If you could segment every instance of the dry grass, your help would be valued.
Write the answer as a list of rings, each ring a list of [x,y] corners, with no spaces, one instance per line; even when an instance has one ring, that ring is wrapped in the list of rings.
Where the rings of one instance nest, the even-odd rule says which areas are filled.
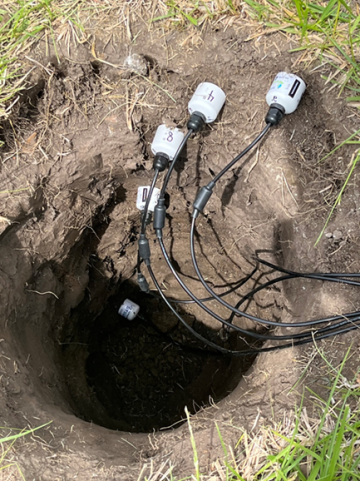
[[[302,404],[298,410],[284,412],[282,419],[277,421],[269,421],[267,425],[258,426],[259,413],[251,429],[236,428],[241,432],[239,440],[235,446],[225,445],[221,433],[228,429],[226,422],[216,427],[224,453],[223,458],[213,461],[209,469],[200,469],[197,464],[197,450],[201,446],[196,446],[191,426],[192,420],[188,417],[190,436],[194,453],[194,473],[180,479],[174,473],[180,471],[184,475],[181,466],[173,466],[169,460],[156,464],[151,460],[143,466],[138,479],[149,481],[183,481],[187,480],[198,481],[293,481],[297,480],[306,481],[319,479],[351,481],[360,478],[359,467],[360,462],[358,422],[359,407],[358,400],[360,381],[358,374],[351,380],[347,379],[343,373],[344,365],[356,353],[350,354],[350,348],[339,366],[332,364],[322,350],[315,346],[306,364],[303,374],[309,374],[312,380],[313,373],[308,373],[309,365],[313,363],[315,358],[323,361],[321,365],[315,363],[321,374],[329,379],[328,397],[325,401],[308,389],[314,407],[312,416]]]
[[[5,2],[0,9],[0,119],[9,117],[13,107],[19,100],[19,92],[28,86],[31,75],[37,64],[25,56],[40,39],[53,43],[55,50],[57,41],[63,41],[70,46],[71,42],[93,44],[99,23],[110,36],[115,27],[121,29],[126,40],[131,43],[136,41],[137,30],[133,25],[141,25],[143,29],[150,30],[159,26],[165,30],[189,28],[189,36],[202,32],[208,24],[225,30],[233,25],[239,28],[249,27],[251,31],[247,40],[280,31],[287,35],[295,35],[300,44],[295,50],[302,52],[296,61],[308,67],[318,61],[316,68],[327,73],[327,83],[340,94],[346,89],[353,90],[349,100],[352,105],[358,106],[357,86],[360,82],[357,61],[360,56],[358,18],[360,10],[357,2],[349,2],[349,12],[338,2],[331,2],[333,8],[324,17],[324,12],[329,2],[320,2],[317,6],[303,1],[299,9],[299,0],[282,0],[278,2],[245,0],[221,0],[196,2],[187,0],[171,1],[135,0],[130,2],[109,0],[40,0],[36,2]]]

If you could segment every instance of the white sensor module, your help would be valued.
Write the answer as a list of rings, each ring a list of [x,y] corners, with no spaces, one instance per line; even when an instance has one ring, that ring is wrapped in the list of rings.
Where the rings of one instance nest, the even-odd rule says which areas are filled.
[[[157,129],[154,139],[151,145],[151,149],[154,155],[162,153],[167,155],[171,161],[173,159],[185,135],[179,129],[166,127],[166,125],[160,125]]]
[[[282,106],[285,110],[285,114],[292,114],[296,109],[306,88],[305,82],[298,76],[284,72],[279,72],[276,76],[266,96],[267,105],[277,104]]]
[[[222,89],[221,89],[213,83],[205,82],[199,85],[196,90],[188,105],[188,109],[190,114],[198,112],[204,115],[206,123],[210,123],[214,121],[219,113],[225,102],[226,96]]]
[[[124,303],[120,306],[118,313],[123,317],[131,321],[135,319],[140,310],[140,308],[137,304],[132,301],[128,299],[125,299]]]
[[[146,202],[150,188],[150,186],[142,186],[138,188],[136,206],[140,211],[143,211],[145,207]],[[153,212],[158,201],[160,193],[160,189],[156,188],[154,188],[149,205],[148,210],[149,211]]]

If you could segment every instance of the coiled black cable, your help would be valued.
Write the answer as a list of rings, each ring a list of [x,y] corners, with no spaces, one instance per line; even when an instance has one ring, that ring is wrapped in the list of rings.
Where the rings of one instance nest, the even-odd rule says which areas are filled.
[[[322,323],[338,321],[354,314],[355,313],[349,313],[342,315],[334,316],[315,320],[291,323],[280,323],[260,318],[239,310],[235,308],[219,297],[210,287],[206,282],[198,266],[195,253],[194,238],[196,218],[192,219],[190,238],[191,255],[194,267],[197,275],[204,287],[210,294],[214,296],[216,300],[236,314],[262,324],[266,325],[270,325],[275,327],[280,325],[284,327],[297,327],[314,326]],[[306,274],[297,274],[297,277],[307,277],[318,280],[324,280],[332,282],[339,282],[347,284],[360,286],[360,283],[336,277],[325,276],[313,274],[308,275]],[[359,311],[356,315],[360,315]]]
[[[226,355],[232,355],[230,356],[240,357],[249,355],[253,355],[265,352],[271,352],[291,347],[295,347],[331,337],[337,334],[342,334],[358,328],[358,325],[355,323],[348,327],[338,331],[319,335],[313,334],[311,338],[275,346],[256,349],[252,349],[237,351],[226,349],[205,338],[198,333],[190,326],[183,319],[169,302],[163,293],[152,270],[151,266],[147,266],[151,278],[155,286],[159,292],[162,298],[169,308],[189,332],[208,346]]]
[[[191,227],[190,238],[191,256],[197,276],[204,287],[210,293],[209,297],[202,299],[198,299],[185,284],[172,265],[162,238],[162,228],[156,227],[157,236],[163,255],[171,271],[182,288],[192,300],[182,300],[168,299],[162,291],[149,262],[147,264],[149,274],[160,296],[182,324],[197,338],[213,349],[224,354],[235,356],[241,356],[272,351],[305,344],[347,332],[360,327],[360,311],[345,314],[307,321],[291,323],[281,323],[256,317],[238,309],[246,300],[250,299],[258,292],[281,281],[297,278],[305,278],[324,281],[337,282],[352,285],[360,286],[360,282],[349,280],[360,276],[360,274],[343,274],[299,273],[281,268],[261,259],[255,259],[260,263],[285,274],[269,281],[253,289],[239,300],[235,308],[221,298],[234,291],[246,283],[256,271],[257,267],[236,286],[221,294],[216,294],[206,282],[197,264],[194,241],[196,219],[210,197],[213,188],[222,176],[231,168],[263,138],[272,126],[268,123],[255,140],[219,172],[205,189],[200,199],[195,205]],[[248,336],[254,337],[259,340],[278,341],[292,340],[293,342],[270,347],[238,351],[228,350],[206,339],[189,326],[171,304],[178,303],[194,303],[200,306],[207,313],[227,327]],[[273,336],[246,330],[233,324],[234,315],[243,317],[267,326],[296,328],[303,327],[311,327],[307,331],[294,334]],[[164,180],[159,199],[164,199],[168,183],[176,162],[183,147],[192,133],[191,128],[184,138],[176,154]],[[216,300],[229,309],[232,313],[228,319],[224,319],[203,304],[211,300]],[[145,208],[142,222],[141,233],[145,234],[146,224],[145,220],[151,195],[149,195]],[[157,177],[156,171],[150,191],[152,193]],[[324,327],[318,326],[325,323],[331,324]]]
[[[313,328],[310,330],[302,333],[277,336],[265,335],[254,331],[250,331],[239,327],[224,319],[202,303],[188,288],[182,280],[172,265],[168,254],[162,239],[159,239],[159,243],[164,257],[172,273],[185,292],[194,300],[196,304],[215,319],[224,325],[244,335],[247,335],[262,340],[269,340],[273,341],[297,339],[304,339],[312,336],[314,332],[313,322],[309,321],[307,325]],[[356,312],[348,315],[338,316],[331,318],[320,319],[316,320],[316,324],[322,324],[328,322],[333,322],[340,319],[341,323],[319,329],[322,333],[334,330],[348,322],[353,322],[360,319],[360,312]],[[301,323],[280,323],[273,321],[267,321],[251,316],[254,318],[274,326],[283,327],[302,327]],[[266,284],[278,282],[287,279],[294,278],[296,274],[272,281]],[[245,301],[247,299],[243,298],[241,302]],[[301,324],[300,326],[295,326],[295,324]],[[256,290],[259,291],[260,287]]]

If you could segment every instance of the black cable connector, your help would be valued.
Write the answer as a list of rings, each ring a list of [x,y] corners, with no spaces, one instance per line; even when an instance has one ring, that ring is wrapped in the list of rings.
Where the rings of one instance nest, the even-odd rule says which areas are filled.
[[[202,113],[198,112],[193,112],[195,113],[192,113],[189,120],[187,124],[188,131],[192,130],[194,132],[198,132],[202,128],[205,123],[205,117]]]
[[[164,198],[160,198],[154,210],[154,216],[153,227],[156,232],[157,237],[160,238],[162,237],[162,229],[163,229],[165,225],[166,211],[165,200]]]
[[[170,159],[169,158],[167,154],[161,153],[157,153],[154,158],[153,163],[153,168],[155,171],[162,172],[166,169],[169,164]]]
[[[144,275],[140,272],[138,272],[137,277],[137,281],[141,291],[146,293],[150,293],[150,290],[149,285]]]
[[[215,184],[211,181],[208,185],[201,188],[193,204],[194,210],[192,214],[192,217],[197,218],[200,212],[201,214],[213,192],[213,188]]]
[[[274,126],[278,125],[280,121],[281,121],[285,114],[285,110],[283,106],[279,104],[273,103],[275,104],[271,104],[267,114],[265,118],[265,122],[270,125]]]
[[[144,260],[145,265],[150,265],[150,260],[151,254],[150,250],[149,241],[146,236],[145,234],[140,234],[139,241],[138,239],[139,254],[140,258]]]

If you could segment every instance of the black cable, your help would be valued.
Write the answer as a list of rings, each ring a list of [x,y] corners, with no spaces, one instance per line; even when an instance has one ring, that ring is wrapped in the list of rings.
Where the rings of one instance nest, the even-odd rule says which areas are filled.
[[[237,156],[217,175],[205,190],[199,204],[200,208],[196,205],[193,216],[190,238],[192,260],[199,279],[211,297],[199,300],[185,285],[173,267],[162,240],[162,228],[156,227],[157,235],[164,257],[176,279],[192,300],[179,301],[167,299],[163,293],[156,279],[149,262],[146,262],[150,275],[161,297],[176,316],[193,335],[209,346],[223,353],[239,356],[261,352],[266,352],[304,344],[350,331],[359,327],[356,322],[360,322],[360,312],[353,313],[298,323],[280,323],[259,318],[246,313],[237,309],[240,305],[256,293],[272,284],[285,280],[295,278],[308,278],[318,280],[324,280],[354,285],[360,285],[360,283],[343,279],[358,275],[343,275],[319,274],[315,273],[307,274],[284,270],[264,261],[258,261],[274,269],[287,274],[266,283],[254,289],[239,301],[236,308],[222,300],[223,297],[242,285],[251,278],[252,274],[243,280],[238,287],[232,288],[227,292],[217,295],[208,285],[202,275],[197,264],[194,245],[194,237],[196,217],[205,205],[211,194],[212,189],[218,180],[230,169],[264,137],[272,125],[268,124],[253,142]],[[247,351],[233,351],[222,348],[204,338],[187,324],[171,305],[172,302],[185,303],[195,302],[213,317],[229,327],[239,332],[264,340],[287,340],[302,339],[289,344],[285,344],[268,348],[254,349]],[[315,331],[311,330],[303,333],[281,336],[268,336],[248,331],[233,325],[232,322],[234,315],[242,316],[254,321],[268,325],[290,327],[314,326],[321,323],[337,321],[341,319],[340,323],[324,327]],[[203,302],[215,299],[233,312],[227,322],[205,306]],[[176,162],[182,149],[193,131],[189,129],[178,149],[171,165],[164,180],[159,199],[164,199],[168,183]],[[153,190],[159,172],[155,170],[155,175],[150,190],[143,214],[141,229],[141,235],[146,232],[146,215]],[[349,324],[352,326],[339,329]]]
[[[200,189],[195,200],[193,204],[194,210],[192,216],[196,217],[203,211],[213,192],[213,188],[223,175],[231,168],[246,154],[264,137],[270,128],[274,124],[268,123],[259,135],[239,154],[218,173],[214,178],[214,179]]]
[[[190,296],[194,302],[196,302],[211,315],[219,320],[224,324],[247,335],[253,335],[258,338],[275,340],[277,341],[287,339],[294,339],[294,337],[301,340],[291,344],[275,347],[278,348],[284,348],[296,344],[300,345],[308,342],[312,342],[314,335],[316,336],[313,331],[309,331],[289,336],[266,336],[259,334],[250,332],[234,326],[218,316],[205,306],[203,306],[202,302],[196,298],[181,280],[172,266],[161,237],[160,236],[159,240],[164,256],[170,268],[180,284]],[[323,319],[309,322],[304,324],[313,326],[317,323],[322,323],[342,319],[341,323],[325,327],[317,331],[324,334],[317,335],[317,339],[321,339],[333,335],[357,328],[357,325],[353,322],[357,321],[356,314],[358,313],[351,313],[351,317],[354,317],[354,321],[344,320],[344,316],[336,316],[332,318]],[[269,129],[271,125],[268,125],[253,143],[249,147],[235,158],[233,162],[226,167],[215,180],[218,180],[228,169],[257,143],[266,133]],[[172,307],[171,302],[167,300],[156,280],[156,279],[150,266],[148,265],[148,269],[155,285],[161,296],[168,306],[175,314],[179,320],[189,327]],[[280,325],[284,327],[299,327],[293,324],[295,323],[290,324],[284,323],[272,323],[272,321],[263,321],[268,325]],[[350,323],[352,323],[351,327],[346,328],[339,331],[338,328]],[[212,347],[217,346],[213,343],[210,343],[204,338],[200,339]],[[216,295],[212,290],[212,298],[217,299],[221,299],[221,295]],[[166,185],[164,184],[162,188],[162,192],[166,192],[166,186],[170,176],[168,174]],[[198,338],[203,337],[196,333],[196,331],[192,330],[193,335]],[[195,219],[194,219],[192,228],[195,226]],[[228,353],[232,351],[224,350]],[[215,349],[219,350],[218,345]],[[221,352],[225,352],[224,351],[221,347]],[[258,349],[256,352],[260,352]],[[234,353],[239,351],[233,351]],[[258,320],[259,318],[253,319]]]
[[[295,272],[294,275],[289,275],[281,276],[271,280],[260,286],[254,289],[247,294],[241,299],[238,302],[235,306],[237,309],[242,304],[248,299],[254,296],[255,294],[263,289],[268,287],[273,284],[298,277]],[[322,333],[330,331],[344,326],[347,324],[355,323],[353,322],[360,320],[360,312],[355,312],[347,315],[349,317],[343,316],[342,319],[346,319],[336,324],[332,324],[323,328],[317,330],[316,333]],[[231,324],[235,316],[235,312],[232,312],[228,320]],[[299,334],[293,334],[292,337],[294,339],[299,338]]]
[[[302,333],[277,336],[266,335],[251,331],[241,328],[222,318],[207,307],[192,293],[184,283],[172,265],[164,244],[162,239],[160,237],[159,242],[163,255],[169,267],[177,281],[186,293],[206,312],[224,325],[242,334],[262,340],[278,341],[283,340],[300,339],[310,337],[313,335],[313,330],[306,331]],[[333,330],[343,326],[345,324],[353,321],[343,320],[346,319],[346,315],[342,316],[338,316],[341,322],[332,326],[328,326],[320,329],[321,332],[325,332]],[[277,323],[270,321],[275,325],[281,327],[294,327],[295,322],[290,324],[286,323]],[[352,313],[348,317],[360,317],[360,312]],[[319,320],[319,323],[324,323],[330,321],[324,320]]]
[[[192,219],[190,238],[191,255],[194,267],[198,277],[205,288],[219,302],[226,307],[240,316],[245,317],[253,321],[266,325],[288,327],[297,327],[314,326],[322,323],[338,321],[347,317],[355,315],[360,315],[360,312],[346,314],[308,321],[292,323],[280,323],[260,318],[239,310],[235,308],[219,297],[208,285],[203,277],[196,260],[194,241],[194,237],[196,218]],[[314,276],[313,279],[320,280],[334,281],[338,282],[341,280],[328,277]],[[352,281],[347,281],[343,280],[344,283],[349,283]]]
[[[254,296],[255,294],[268,287],[274,284],[279,282],[296,278],[303,278],[303,275],[296,273],[292,273],[294,274],[289,274],[275,278],[266,282],[266,283],[259,286],[253,289],[249,292],[237,303],[235,307],[237,308],[247,300]],[[356,316],[360,314],[360,311],[354,311],[356,312],[346,314],[342,316],[336,316],[340,318]],[[237,314],[233,311],[229,319],[233,319]],[[327,318],[327,320],[331,320],[331,318]],[[281,323],[280,325],[285,325]]]
[[[255,140],[239,154],[225,167],[216,175],[212,182],[216,184],[221,177],[230,169],[260,141],[266,134],[272,125],[273,124],[267,124],[260,134],[254,139]]]
[[[340,278],[355,278],[360,277],[360,273],[301,273],[295,272],[273,264],[260,258],[256,257],[253,258],[260,263],[277,271],[285,273],[291,275],[295,275],[298,277],[314,279],[327,280],[332,279],[332,282],[340,282],[347,284],[360,286],[360,282],[352,281],[348,281]],[[341,279],[338,281],[336,279]]]
[[[141,259],[140,254],[138,249],[137,254],[137,259],[136,272],[139,274],[141,274]]]
[[[257,270],[258,268],[256,265],[255,267],[251,273],[249,274],[230,289],[220,294],[219,293],[219,297],[224,297],[235,291],[244,285],[247,281],[251,279],[251,278]],[[185,300],[181,299],[180,300],[167,297],[167,298],[171,303],[176,304],[190,304],[195,303],[195,301],[190,299],[189,300]],[[200,302],[208,302],[214,300],[213,296],[205,298],[203,298],[199,299]],[[156,294],[152,291],[151,291],[147,293],[152,296],[157,298],[161,298],[161,296]]]
[[[172,172],[175,166],[176,162],[179,157],[181,152],[185,145],[193,130],[189,129],[189,130],[183,139],[173,158],[172,162],[165,178],[164,183],[161,190],[159,199],[165,197],[166,187],[169,181]],[[155,169],[155,173],[146,202],[142,217],[140,236],[143,237],[144,242],[148,242],[146,238],[146,220],[148,211],[148,207],[150,202],[153,190],[155,186],[159,171],[158,169]],[[140,251],[138,250],[137,260],[137,264],[138,282],[143,285],[142,289],[145,293],[148,288],[148,285],[146,279],[141,273],[141,260]],[[147,258],[148,262],[150,262],[150,258]]]
[[[193,132],[194,131],[190,128],[184,137],[176,153],[165,177],[163,185],[160,192],[160,199],[163,199],[165,195],[168,183],[176,163],[179,157],[181,152],[189,138]]]
[[[190,326],[182,318],[168,301],[162,291],[159,285],[150,265],[147,265],[148,271],[154,283],[163,300],[184,326],[187,329],[198,339],[200,340],[210,347],[226,355],[231,355],[237,357],[248,355],[253,355],[264,352],[270,352],[306,344],[316,341],[331,337],[338,334],[342,334],[358,328],[358,326],[354,325],[336,332],[329,333],[318,336],[315,334],[309,339],[302,340],[277,346],[273,346],[265,348],[254,349],[239,351],[230,350],[223,348],[208,340],[199,334]]]

